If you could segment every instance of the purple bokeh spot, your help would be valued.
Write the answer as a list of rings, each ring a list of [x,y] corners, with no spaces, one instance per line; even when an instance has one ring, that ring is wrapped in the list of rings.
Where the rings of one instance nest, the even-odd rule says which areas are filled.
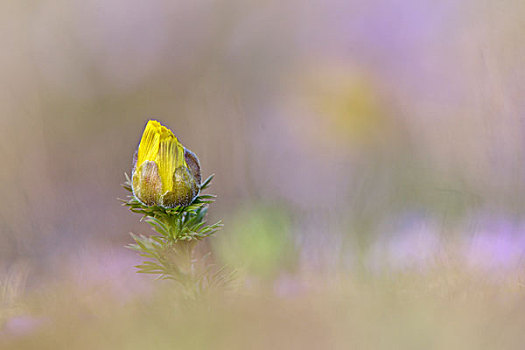
[[[25,315],[20,316],[12,317],[5,323],[3,331],[7,334],[15,336],[21,336],[29,334],[35,331],[45,323],[46,319]]]
[[[525,252],[525,233],[523,223],[516,221],[504,219],[490,219],[482,222],[475,234],[466,241],[465,258],[467,263],[470,267],[487,271],[503,271],[519,267],[523,259]]]
[[[395,271],[410,270],[422,271],[430,267],[434,263],[436,255],[440,252],[441,246],[441,239],[436,225],[422,215],[410,214],[403,217],[393,228],[389,228],[393,234],[387,235],[382,235],[372,247],[369,254],[367,263],[369,268],[373,271],[378,271],[391,270]]]

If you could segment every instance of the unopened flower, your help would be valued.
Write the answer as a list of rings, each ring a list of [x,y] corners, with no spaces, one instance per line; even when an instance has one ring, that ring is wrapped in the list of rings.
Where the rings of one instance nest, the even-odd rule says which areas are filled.
[[[134,168],[132,174],[132,186],[135,197],[144,204],[150,206],[156,205],[170,208],[189,205],[199,192],[201,179],[199,161],[195,154],[184,147],[169,129],[154,120],[150,120],[146,126],[135,157]]]

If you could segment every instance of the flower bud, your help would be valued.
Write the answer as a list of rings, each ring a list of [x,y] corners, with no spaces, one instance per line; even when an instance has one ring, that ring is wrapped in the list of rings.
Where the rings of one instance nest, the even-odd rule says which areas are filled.
[[[137,151],[132,177],[132,186],[135,197],[144,204],[150,206],[156,205],[171,208],[178,206],[186,206],[190,204],[199,192],[201,179],[199,162],[197,156],[182,145],[170,130],[156,121],[150,120],[147,124]]]

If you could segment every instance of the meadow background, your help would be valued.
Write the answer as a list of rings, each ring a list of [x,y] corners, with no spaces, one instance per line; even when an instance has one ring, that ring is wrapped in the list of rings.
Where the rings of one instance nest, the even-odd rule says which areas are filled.
[[[519,349],[525,347],[525,281],[523,259],[525,255],[525,2],[518,0],[489,1],[373,0],[254,1],[228,0],[169,1],[165,0],[14,1],[0,0],[0,347],[16,349],[190,349],[368,349],[386,348],[421,349]],[[133,266],[141,260],[124,246],[131,242],[128,232],[149,233],[150,229],[116,200],[127,195],[120,185],[131,170],[132,158],[147,119],[155,118],[171,128],[182,142],[199,156],[204,175],[217,174],[210,190],[219,197],[210,210],[210,221],[223,219],[225,228],[199,248],[212,251],[214,262],[238,269],[237,287],[195,304],[181,304],[171,284],[136,274]]]

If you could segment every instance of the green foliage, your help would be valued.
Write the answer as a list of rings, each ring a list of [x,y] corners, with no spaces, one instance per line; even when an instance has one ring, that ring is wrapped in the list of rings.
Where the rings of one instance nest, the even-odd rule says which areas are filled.
[[[130,193],[127,199],[122,201],[131,211],[142,215],[141,220],[149,224],[156,233],[151,236],[131,234],[135,242],[127,247],[138,252],[142,257],[149,259],[137,266],[139,273],[156,274],[162,279],[169,279],[180,283],[194,294],[199,293],[205,288],[213,285],[226,283],[231,277],[224,269],[214,270],[213,266],[198,264],[193,255],[193,249],[198,241],[212,235],[223,226],[220,221],[211,225],[207,225],[205,219],[209,204],[215,200],[215,195],[200,194],[187,206],[180,206],[173,208],[166,208],[159,206],[148,206],[142,203],[134,196],[129,176],[125,173],[126,181],[122,186]],[[208,187],[213,177],[213,174],[201,184],[200,193]]]
[[[255,206],[247,206],[236,215],[229,226],[228,235],[221,235],[214,243],[221,260],[250,274],[265,278],[273,278],[283,269],[292,268],[296,259],[296,252],[294,246],[290,218],[285,209],[272,206],[257,205]]]

